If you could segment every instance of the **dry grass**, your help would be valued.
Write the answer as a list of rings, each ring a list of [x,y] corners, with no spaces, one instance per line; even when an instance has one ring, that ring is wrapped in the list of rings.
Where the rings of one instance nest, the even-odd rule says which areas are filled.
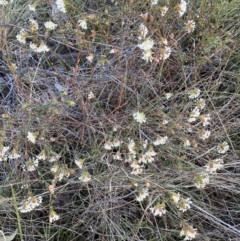
[[[26,1],[16,0],[11,4],[0,8],[3,21],[0,27],[1,35],[0,78],[1,146],[10,146],[9,155],[14,149],[21,157],[0,162],[1,185],[0,190],[2,210],[0,217],[3,232],[7,235],[18,227],[22,231],[24,240],[87,240],[172,241],[185,239],[179,235],[187,223],[197,229],[196,240],[212,241],[239,240],[240,234],[238,206],[240,201],[239,186],[239,137],[240,117],[239,100],[240,92],[239,69],[239,29],[238,1],[191,1],[185,14],[179,19],[176,7],[178,1],[170,1],[168,13],[162,18],[159,9],[167,3],[161,1],[154,7],[147,1],[120,1],[116,4],[107,4],[103,1],[67,1],[67,13],[52,17],[50,1],[38,3],[36,12],[30,12]],[[127,162],[130,140],[134,140],[137,161],[151,146],[156,153],[153,162],[143,164],[142,174],[132,175],[132,162]],[[138,40],[140,23],[145,23],[149,31],[147,36],[155,41],[153,62],[147,62],[142,59],[142,50],[137,46],[144,40]],[[210,176],[210,181],[202,190],[196,187],[196,180],[205,169],[208,161],[223,157],[224,164],[222,168]],[[211,114],[210,126],[204,127],[200,121],[189,123],[188,118],[200,97],[207,103],[201,114]],[[31,212],[20,213],[21,221],[14,207],[14,201],[20,206],[30,195],[43,197],[42,203]],[[39,25],[38,33],[31,33],[26,44],[19,43],[15,38],[21,29],[29,30],[28,18],[35,19]],[[171,199],[172,193],[180,193],[182,198],[190,198],[192,202],[190,209],[183,213]],[[45,150],[47,160],[40,160],[35,171],[23,170],[23,166]],[[170,57],[164,61],[160,59],[161,38],[166,38],[172,50]],[[45,53],[37,53],[29,47],[31,41],[39,44],[42,39],[51,50]],[[166,204],[166,213],[162,217],[154,216],[150,210],[158,202]],[[132,114],[138,111],[143,112],[147,119],[146,123],[138,124]],[[43,23],[50,20],[59,24],[56,30],[47,33]],[[186,20],[194,20],[197,28],[191,33],[187,33],[184,28]],[[60,167],[55,173],[50,170],[55,165],[48,160],[57,153],[62,156],[54,163]],[[225,154],[218,153],[216,147],[226,141],[230,148]],[[149,195],[141,202],[136,201],[139,191],[148,188]],[[167,144],[154,146],[154,142],[158,136],[168,136]],[[49,215],[52,209],[61,216],[59,220],[49,224]],[[120,139],[121,146],[106,150],[103,145]],[[189,90],[201,89],[198,99],[189,100]],[[210,137],[205,140],[199,138],[203,129],[212,131]],[[37,133],[36,143],[31,143],[27,138],[28,132]],[[84,30],[78,25],[78,19],[87,19],[88,28]],[[78,179],[87,171],[92,179],[86,183]],[[82,170],[74,163],[76,159],[85,159]],[[91,54],[95,56],[91,63],[85,58]],[[118,150],[123,160],[114,160]],[[140,16],[146,12],[150,13],[147,20]],[[172,98],[166,98],[165,93],[173,93]],[[92,99],[88,98],[90,91],[96,96]],[[143,148],[145,140],[149,142],[147,149]],[[190,142],[190,146],[183,145],[187,138]],[[11,184],[17,197],[15,199],[11,190]],[[20,236],[16,236],[16,240],[21,240]]]

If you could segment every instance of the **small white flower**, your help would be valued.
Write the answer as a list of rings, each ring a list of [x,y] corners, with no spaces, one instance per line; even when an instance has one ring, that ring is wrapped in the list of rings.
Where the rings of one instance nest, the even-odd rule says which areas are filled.
[[[135,120],[139,123],[141,124],[146,122],[146,118],[144,113],[142,112],[138,112],[140,111],[133,113],[133,116],[134,120]]]
[[[6,161],[8,157],[7,155],[6,155],[8,150],[9,150],[10,147],[9,146],[3,147],[5,146],[2,146],[0,152],[0,163],[2,161]]]
[[[167,140],[168,140],[168,136],[163,136],[165,137],[158,136],[157,138],[153,143],[153,145],[157,146],[158,145],[162,145],[166,144]]]
[[[229,146],[227,142],[224,142],[220,144],[217,146],[217,149],[218,153],[222,154],[226,153],[229,149]]]
[[[114,156],[113,154],[113,159],[116,160],[124,160],[122,159],[122,155],[118,150],[117,152]]]
[[[133,170],[131,172],[132,175],[138,175],[142,173],[143,172],[143,168],[141,167],[139,168],[133,168]]]
[[[178,203],[180,199],[180,194],[178,193],[172,193],[170,197],[172,201],[176,204],[178,204]]]
[[[26,39],[28,35],[28,34],[23,28],[16,36],[16,38],[20,43],[25,44],[26,44]]]
[[[66,13],[65,2],[64,0],[56,0],[56,2],[55,3],[59,11],[64,12],[62,13]]]
[[[44,52],[48,52],[50,50],[46,44],[42,41],[38,48],[35,50],[36,52],[40,53]]]
[[[119,147],[120,146],[122,142],[118,139],[115,138],[112,143],[112,146],[115,147]]]
[[[90,100],[96,98],[92,91],[90,91],[88,95],[88,100]]]
[[[211,119],[210,114],[205,114],[207,115],[201,115],[199,118],[204,127],[208,125],[210,125],[210,121]]]
[[[181,230],[180,235],[181,236],[185,236],[184,240],[191,240],[195,238],[197,234],[197,229],[195,229],[191,226],[190,225],[186,226],[183,226],[185,227]]]
[[[165,125],[169,123],[169,120],[165,119],[162,121],[162,125]]]
[[[78,20],[79,26],[82,28],[86,30],[87,28],[87,23],[85,19],[81,19],[83,20]]]
[[[51,223],[57,220],[59,220],[60,216],[53,210],[50,211],[49,220],[50,224]]]
[[[60,159],[61,155],[59,154],[54,153],[50,158],[49,161],[50,162],[52,163]]]
[[[172,93],[165,93],[165,97],[167,100],[171,98],[173,95]]]
[[[128,149],[128,150],[131,154],[132,155],[136,155],[136,151],[135,150],[136,148],[134,140],[130,140],[129,144],[127,145]]]
[[[138,38],[140,41],[143,37],[144,39],[148,33],[148,30],[146,26],[142,23],[141,23],[139,27],[139,32],[140,36]]]
[[[209,176],[207,174],[203,173],[201,174],[197,174],[195,180],[195,182],[194,183],[197,188],[201,189],[205,188],[206,185],[209,184]]]
[[[197,101],[197,107],[201,110],[203,110],[206,104],[205,105],[205,100],[201,98]]]
[[[32,42],[31,41],[29,45],[30,49],[31,49],[35,51],[36,51],[38,47],[37,44],[36,44]]]
[[[147,50],[143,52],[142,59],[146,61],[147,62],[152,62],[153,58],[152,54],[153,54],[151,50]]]
[[[42,150],[40,154],[36,157],[38,160],[46,160],[47,157],[46,152],[45,150]]]
[[[89,172],[85,171],[83,172],[81,177],[79,177],[79,181],[80,180],[85,183],[90,181],[91,179],[91,174],[90,176]]]
[[[4,0],[0,0],[0,5],[4,5],[3,6],[8,4],[8,2]]]
[[[138,45],[139,48],[145,51],[150,50],[151,50],[154,45],[154,41],[151,39],[149,38],[145,40],[145,41]]]
[[[153,6],[158,4],[158,0],[151,0],[151,5]]]
[[[183,212],[184,212],[191,208],[190,204],[192,204],[192,200],[191,202],[190,198],[185,199],[181,198],[179,201],[177,206],[180,211]]]
[[[190,90],[188,93],[189,96],[188,97],[189,99],[193,99],[197,98],[200,94],[201,93],[200,89],[196,88],[197,89]]]
[[[92,54],[88,55],[86,58],[91,64],[94,58],[94,55]]]
[[[160,217],[164,214],[166,214],[165,203],[158,203],[157,205],[151,208],[150,209],[150,210],[153,214],[155,216],[160,216]]]
[[[142,201],[149,195],[148,190],[147,188],[143,189],[142,189],[138,191],[138,195],[136,199],[139,203],[140,202]]]
[[[209,138],[211,134],[211,131],[207,130],[201,130],[199,133],[199,138],[203,140],[205,140]]]
[[[200,111],[198,107],[195,107],[190,114],[190,116],[188,120],[189,123],[196,121],[196,118],[199,117],[200,113]]]
[[[194,21],[192,20],[188,20],[188,21],[185,25],[185,30],[189,33],[193,32],[195,28],[196,25]]]
[[[178,3],[178,9],[177,9],[179,14],[179,18],[180,17],[185,13],[187,8],[187,4],[186,1],[182,0],[181,1],[179,5]]]
[[[34,6],[30,4],[28,5],[29,11],[31,11],[35,12],[36,10],[35,6]]]
[[[18,208],[21,213],[26,213],[31,211],[37,207],[42,203],[42,198],[41,196],[37,197],[33,196],[29,196],[27,200],[23,202],[21,206]]]
[[[56,24],[51,21],[48,21],[44,23],[45,28],[49,30],[53,30],[56,29],[57,25],[58,24]]]
[[[108,141],[104,144],[104,148],[107,150],[111,150],[113,146],[112,142]]]
[[[80,159],[82,158],[78,159],[74,159],[76,160],[74,161],[77,166],[81,169],[83,168],[83,166],[85,159]]]
[[[184,138],[183,137],[184,146],[187,147],[191,145],[190,141],[188,140],[190,139]]]
[[[134,159],[130,165],[130,167],[134,169],[138,169],[142,167],[142,166],[138,164],[140,163],[135,160]]]
[[[162,6],[164,7],[160,7],[161,16],[164,17],[167,12],[169,8],[166,6]]]
[[[54,174],[58,172],[59,168],[59,165],[58,164],[54,164],[51,168],[50,170],[54,173]]]
[[[38,135],[38,133],[33,133],[28,131],[28,133],[27,137],[28,141],[29,141],[35,144],[36,143],[36,139]]]
[[[18,154],[16,150],[11,151],[13,152],[7,157],[10,159],[17,159],[21,157],[21,154]]]
[[[205,166],[206,168],[206,172],[211,173],[209,174],[215,173],[215,172],[223,167],[223,159],[219,158],[220,159],[210,160],[209,163]]]
[[[160,50],[160,58],[161,60],[165,60],[169,58],[171,54],[171,48],[167,46],[164,47],[164,48]]]
[[[30,25],[31,30],[34,31],[38,30],[38,25],[37,21],[33,19],[29,19]]]

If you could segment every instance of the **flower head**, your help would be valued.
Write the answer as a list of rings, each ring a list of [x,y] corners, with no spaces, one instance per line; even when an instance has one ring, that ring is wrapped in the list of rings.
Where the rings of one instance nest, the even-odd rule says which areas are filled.
[[[144,113],[142,112],[138,112],[140,111],[133,113],[133,116],[134,120],[135,120],[139,123],[141,124],[146,122],[146,118]]]
[[[143,189],[142,189],[138,191],[138,195],[136,199],[137,201],[141,202],[142,201],[149,195],[148,190],[147,188]]]
[[[93,92],[91,90],[88,95],[88,100],[90,100],[96,98]]]
[[[0,0],[0,5],[4,5],[3,6],[8,4],[9,3],[5,0]]]
[[[217,149],[218,153],[222,154],[226,153],[229,149],[229,146],[227,142],[224,142],[220,144],[217,146]]]
[[[220,159],[217,159],[209,161],[209,163],[205,166],[206,168],[206,172],[211,173],[209,174],[215,173],[215,172],[223,167],[223,159],[219,158]]]
[[[203,140],[205,140],[209,138],[211,133],[211,131],[207,130],[200,130],[199,134],[199,138]]]
[[[51,21],[48,21],[44,23],[45,28],[49,30],[53,30],[56,29],[57,25],[58,24],[56,24]]]
[[[80,179],[82,182],[86,182],[85,183],[90,181],[91,179],[91,174],[90,176],[89,172],[85,171],[83,172],[81,177],[79,177],[79,181]]]
[[[186,1],[182,0],[181,0],[180,4],[178,4],[177,10],[179,14],[179,18],[180,17],[185,13],[187,8],[187,4]]]
[[[191,90],[188,92],[189,98],[189,99],[193,99],[197,98],[200,94],[201,93],[200,89],[196,88],[196,89]]]
[[[28,5],[29,11],[31,11],[35,12],[36,10],[35,6],[30,4]]]
[[[139,32],[140,36],[138,38],[140,41],[143,37],[144,39],[148,33],[148,30],[146,26],[142,23],[141,23],[139,27]]]
[[[36,139],[38,136],[38,132],[33,133],[28,131],[28,133],[27,137],[28,141],[32,142],[34,145],[36,143]]]
[[[138,45],[139,48],[145,51],[150,50],[151,50],[154,45],[154,41],[151,39],[149,38],[145,40],[145,41]]]
[[[180,199],[180,194],[178,193],[172,193],[170,196],[170,198],[175,204],[179,204],[178,203]]]
[[[197,229],[195,229],[190,225],[184,225],[184,226],[180,233],[180,236],[185,236],[184,240],[191,240],[195,238],[197,234]]]
[[[143,52],[143,54],[142,59],[146,61],[147,62],[152,62],[153,58],[152,54],[153,54],[151,50],[147,50]]]
[[[164,48],[160,50],[160,58],[161,60],[165,60],[168,59],[171,53],[171,48],[167,46],[164,47]]]
[[[81,159],[75,159],[75,161],[74,161],[77,166],[81,169],[83,168],[83,166],[85,159],[79,158]]]
[[[79,25],[81,28],[86,30],[87,28],[87,21],[84,19],[80,20],[78,20]]]
[[[65,2],[64,0],[56,0],[56,2],[55,3],[59,11],[64,12],[62,13],[66,13]]]
[[[158,145],[162,145],[166,144],[167,140],[168,140],[168,136],[163,136],[165,137],[158,136],[157,138],[153,143],[153,145],[157,146]]]
[[[186,198],[186,199],[181,198],[179,202],[178,203],[178,207],[180,211],[184,212],[191,208],[190,205],[191,203],[192,205],[192,200],[191,202],[190,198]]]
[[[206,185],[209,184],[209,176],[207,174],[203,173],[201,174],[197,174],[195,180],[195,182],[194,183],[197,188],[201,189],[205,188]]]
[[[160,7],[161,16],[164,17],[168,10],[168,7],[166,6],[162,6],[164,7]]]
[[[23,29],[21,30],[20,31],[16,36],[16,38],[20,43],[25,44],[26,44],[26,39],[28,35],[28,33]]]
[[[55,222],[53,221],[59,220],[60,216],[53,210],[51,210],[49,215],[49,219],[50,223]]]
[[[193,32],[195,28],[196,25],[194,21],[192,20],[188,20],[188,21],[185,25],[185,30],[189,33]]]
[[[41,42],[39,46],[35,51],[38,53],[47,52],[50,50],[46,44],[42,41]]]
[[[150,210],[153,214],[154,216],[158,216],[157,215],[161,217],[162,215],[166,213],[165,204],[166,203],[158,203],[157,205],[151,208],[150,209]]]
[[[91,64],[93,62],[94,56],[95,55],[91,54],[86,57],[86,58]]]

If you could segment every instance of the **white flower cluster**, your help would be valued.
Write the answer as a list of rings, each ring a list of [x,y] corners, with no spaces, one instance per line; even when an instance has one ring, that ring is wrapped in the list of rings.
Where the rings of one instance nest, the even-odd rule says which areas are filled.
[[[40,206],[40,205],[42,202],[42,198],[41,196],[37,197],[33,196],[29,196],[27,200],[23,202],[21,206],[18,208],[20,212],[25,213],[29,212],[36,208],[36,207]]]
[[[5,0],[0,0],[0,5],[4,5],[3,6],[8,4],[9,3]]]
[[[90,181],[91,180],[91,176],[89,172],[85,171],[84,171],[81,176],[80,178],[79,176],[79,180],[80,180],[85,183]]]
[[[78,20],[79,25],[82,29],[86,30],[87,28],[87,23],[86,19],[80,19],[82,20]]]
[[[185,224],[180,233],[181,238],[183,236],[185,236],[184,240],[191,240],[195,238],[196,238],[197,233],[197,229],[194,229],[191,225],[187,225]]]
[[[146,118],[144,113],[142,112],[138,112],[140,111],[133,113],[133,116],[134,120],[135,120],[139,123],[141,124],[146,122]]]
[[[143,188],[145,189],[142,189],[138,191],[138,196],[137,194],[136,200],[139,202],[143,201],[148,195],[149,197],[149,193],[147,188]]]
[[[181,1],[178,5],[177,12],[178,10],[179,16],[179,17],[183,16],[184,12],[185,13],[187,9],[187,5],[186,1],[182,0]]]
[[[16,152],[18,151],[15,149],[14,148],[10,154],[9,151],[10,147],[8,146],[2,146],[0,149],[0,162],[5,161],[8,159],[16,159],[20,157],[22,156]]]
[[[143,50],[143,54],[142,59],[148,62],[150,61],[151,63],[153,59],[152,54],[153,54],[151,49],[152,49],[154,45],[154,41],[152,39],[148,38],[140,44],[139,43],[138,47]]]
[[[46,52],[50,51],[50,50],[46,44],[42,41],[41,42],[39,46],[37,46],[37,44],[30,42],[30,48],[36,52],[39,53]]]
[[[150,209],[150,210],[153,214],[155,216],[160,216],[160,217],[164,214],[166,214],[166,208],[165,203],[158,203],[158,204],[151,208]]]
[[[51,21],[48,21],[44,23],[45,28],[48,30],[52,30],[56,29],[57,25],[58,24],[56,24]]]
[[[49,219],[50,224],[51,223],[60,219],[60,216],[53,210],[51,210],[50,212]]]
[[[56,0],[55,4],[56,4],[58,10],[64,13],[66,13],[65,1],[63,0]]]
[[[195,186],[200,189],[206,188],[205,187],[208,183],[209,185],[209,175],[206,173],[200,173],[202,174],[197,174],[195,180]]]

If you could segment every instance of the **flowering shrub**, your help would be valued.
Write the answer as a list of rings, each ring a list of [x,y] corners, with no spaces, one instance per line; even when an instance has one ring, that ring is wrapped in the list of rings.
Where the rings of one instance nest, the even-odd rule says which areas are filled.
[[[9,32],[4,32],[1,47],[5,51],[0,64],[10,71],[3,78],[1,110],[0,157],[2,195],[12,200],[4,205],[2,219],[17,225],[21,240],[31,240],[36,237],[40,240],[64,239],[73,240],[197,240],[237,238],[240,232],[234,225],[237,219],[234,211],[238,205],[237,176],[239,162],[236,150],[239,126],[237,119],[238,110],[239,82],[230,80],[237,74],[231,70],[235,65],[228,64],[235,53],[229,50],[237,41],[237,34],[223,30],[227,25],[218,18],[220,2],[214,7],[205,1],[159,1],[155,0],[141,1],[83,1],[61,0],[38,2],[0,1],[3,17],[10,26]],[[235,3],[224,3],[235,11]],[[216,226],[228,231],[216,233]],[[16,15],[19,25],[14,26]],[[18,16],[20,4],[22,15]]]

